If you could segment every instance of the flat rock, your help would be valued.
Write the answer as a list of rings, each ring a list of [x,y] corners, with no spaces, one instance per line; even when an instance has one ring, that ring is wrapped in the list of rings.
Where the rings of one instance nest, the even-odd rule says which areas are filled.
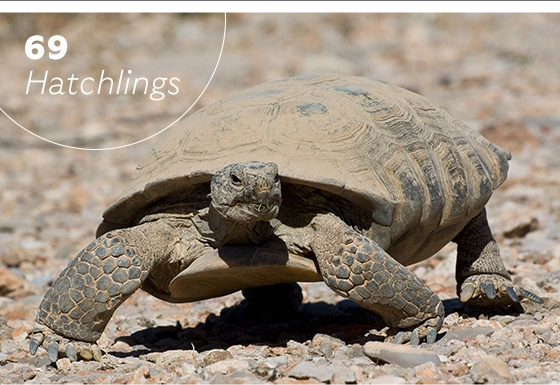
[[[424,349],[407,346],[381,342],[375,342],[369,341],[364,346],[365,355],[375,360],[380,360],[392,364],[398,365],[402,367],[414,367],[429,362],[433,362],[437,368],[441,363],[441,362],[437,354],[431,352]]]
[[[263,364],[272,369],[279,367],[288,363],[288,358],[284,356],[277,356],[273,357],[269,357],[258,361],[257,364]]]
[[[447,331],[443,337],[439,340],[437,342],[438,345],[442,345],[446,344],[451,340],[457,340],[464,341],[469,338],[474,338],[480,335],[489,336],[496,330],[491,327],[482,326],[480,327],[476,327],[457,330],[453,330]]]
[[[356,382],[356,375],[352,370],[346,367],[339,365],[318,364],[313,362],[306,361],[298,363],[288,374],[289,376],[299,379],[314,378],[322,382],[331,382],[334,376],[336,380],[335,382],[346,383],[351,383]]]

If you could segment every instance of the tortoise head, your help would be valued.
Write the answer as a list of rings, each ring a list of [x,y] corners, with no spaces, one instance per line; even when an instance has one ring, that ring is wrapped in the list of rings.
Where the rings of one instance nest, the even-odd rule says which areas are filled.
[[[238,222],[268,221],[276,217],[279,211],[281,200],[281,189],[278,168],[275,163],[249,162],[230,164],[216,173],[213,177],[211,183],[211,194],[212,206],[224,217],[230,220]]]

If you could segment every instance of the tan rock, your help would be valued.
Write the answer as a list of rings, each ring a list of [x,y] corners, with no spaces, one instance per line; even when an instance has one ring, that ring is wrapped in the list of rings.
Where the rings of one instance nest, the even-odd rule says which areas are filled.
[[[470,374],[475,383],[490,383],[494,384],[509,383],[513,382],[513,377],[507,364],[501,359],[497,357],[488,357],[484,359],[477,361],[470,370]]]
[[[0,268],[0,296],[6,296],[14,292],[23,288],[24,284],[20,277],[13,273],[9,270],[5,268]]]

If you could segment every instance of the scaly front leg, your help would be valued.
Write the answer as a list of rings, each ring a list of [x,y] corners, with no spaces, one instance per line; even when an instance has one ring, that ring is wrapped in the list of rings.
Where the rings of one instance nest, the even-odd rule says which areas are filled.
[[[331,214],[316,216],[311,225],[317,231],[312,246],[325,282],[332,290],[382,316],[387,324],[397,330],[396,336],[390,339],[399,344],[409,340],[416,345],[421,339],[426,338],[428,343],[433,343],[443,322],[444,314],[444,307],[437,295],[431,291],[429,287],[402,265],[390,256],[373,241],[357,232],[347,225],[339,218]]]
[[[140,287],[148,276],[153,266],[164,258],[171,232],[165,223],[151,222],[130,228],[112,231],[101,236],[81,251],[52,284],[39,307],[37,318],[38,327],[34,333],[30,342],[30,353],[35,354],[41,344],[47,350],[50,359],[53,363],[60,357],[65,355],[72,360],[76,360],[80,357],[87,359],[101,359],[101,352],[95,343],[101,335],[112,315],[121,304]]]

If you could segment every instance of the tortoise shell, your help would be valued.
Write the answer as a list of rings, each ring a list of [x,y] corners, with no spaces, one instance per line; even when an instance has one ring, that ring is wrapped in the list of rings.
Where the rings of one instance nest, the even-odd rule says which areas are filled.
[[[396,244],[407,232],[418,231],[418,225],[431,231],[453,227],[455,233],[461,230],[456,224],[465,224],[485,206],[493,191],[505,180],[510,156],[509,152],[495,145],[422,96],[382,81],[359,77],[323,75],[291,78],[264,83],[242,91],[193,113],[169,131],[153,147],[134,172],[125,194],[104,212],[104,220],[98,229],[98,236],[112,229],[132,226],[139,222],[149,204],[195,184],[208,183],[215,172],[231,163],[251,161],[274,162],[278,165],[282,182],[314,187],[350,200],[371,216],[376,233],[385,233],[386,244]]]

